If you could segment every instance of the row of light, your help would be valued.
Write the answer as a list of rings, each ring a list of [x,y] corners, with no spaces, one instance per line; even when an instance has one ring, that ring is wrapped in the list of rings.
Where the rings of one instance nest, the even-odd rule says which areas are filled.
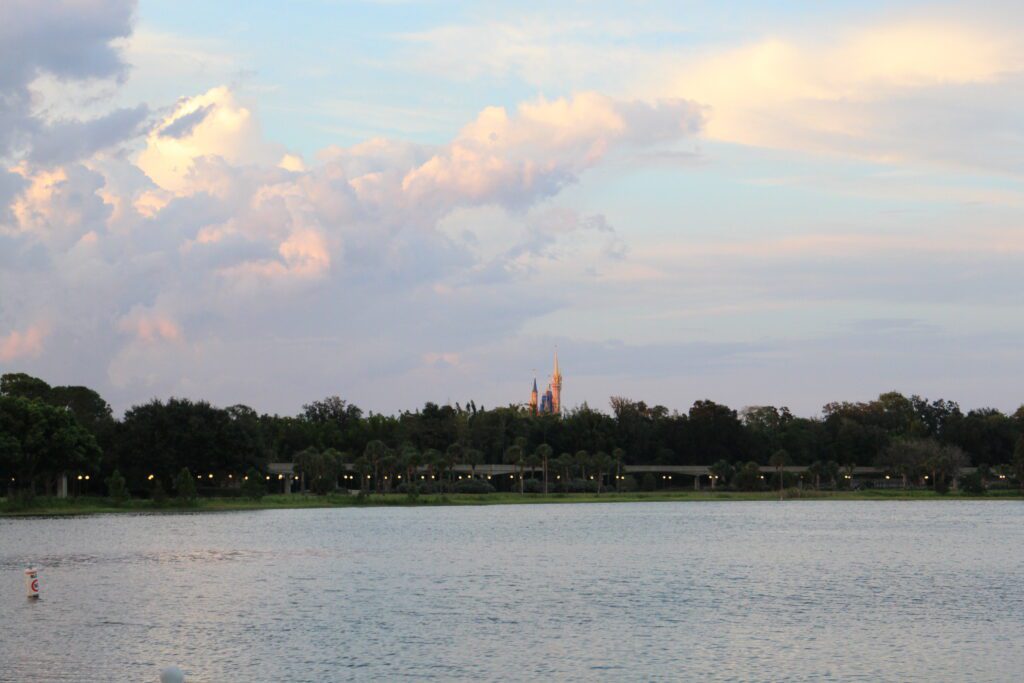
[[[86,474],[85,475],[79,474],[77,480],[90,480],[90,475]],[[354,480],[356,475],[343,475],[342,478],[348,480]],[[662,480],[671,480],[673,475],[662,475]],[[626,480],[626,475],[616,475],[615,478],[621,480]],[[155,474],[149,474],[147,479],[151,481],[155,479]],[[214,473],[207,474],[207,479],[214,479]],[[716,479],[721,478],[716,475],[709,475],[709,479]],[[999,479],[1006,480],[1006,474],[1000,474]],[[284,480],[284,474],[279,474],[277,478],[280,480]],[[853,478],[848,474],[843,477],[848,480]],[[197,475],[197,480],[203,480],[203,475]],[[228,474],[227,479],[233,479],[233,474]],[[487,480],[492,480],[492,475],[486,475]],[[510,473],[509,478],[514,479],[516,475]],[[885,479],[890,480],[891,476],[886,474]],[[271,481],[271,476],[267,474],[266,479]],[[431,480],[436,479],[435,475],[430,475]],[[929,479],[929,475],[923,475],[925,480]],[[425,475],[421,475],[420,480],[426,479]],[[366,479],[371,479],[372,475],[366,475]],[[386,474],[383,478],[388,481],[389,477]],[[395,479],[401,479],[402,475],[397,475]],[[300,476],[294,476],[294,480],[299,480]],[[472,476],[467,475],[465,479],[472,479]],[[463,475],[459,475],[459,480],[464,479]],[[247,481],[249,476],[244,476],[243,479]],[[763,473],[759,479],[765,479]],[[593,480],[595,476],[590,476],[589,479]],[[15,478],[11,476],[11,481],[14,482]],[[555,479],[560,480],[560,474]]]

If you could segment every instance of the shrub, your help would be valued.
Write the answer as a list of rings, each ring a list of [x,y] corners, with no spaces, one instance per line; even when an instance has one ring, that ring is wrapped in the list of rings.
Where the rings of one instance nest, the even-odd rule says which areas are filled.
[[[733,478],[732,483],[733,487],[741,491],[757,491],[762,490],[765,486],[765,480],[761,479],[761,473],[759,467],[756,462],[750,462],[737,470]]]
[[[432,494],[440,492],[440,487],[436,481],[426,480],[419,480],[412,482],[404,482],[396,487],[395,492],[409,494],[411,490],[419,494]]]
[[[196,485],[193,477],[189,469],[185,466],[176,476],[174,482],[174,487],[180,502],[185,503],[195,503],[197,496]]]
[[[987,491],[981,473],[977,471],[973,473],[960,476],[959,483],[961,490],[964,495],[982,495]]]
[[[597,486],[596,481],[587,479],[581,479],[577,478],[570,481],[566,487],[569,492],[578,493],[588,493],[597,491]]]
[[[260,500],[266,493],[266,485],[264,477],[255,469],[251,467],[248,471],[242,483],[241,490],[244,496],[253,500]]]
[[[36,502],[34,492],[29,488],[17,489],[9,491],[4,508],[6,511],[16,511],[28,509],[34,506]]]
[[[635,477],[628,475],[619,482],[619,490],[623,492],[633,492],[638,490],[638,483]]]
[[[125,479],[116,468],[111,475],[106,481],[108,489],[108,494],[111,501],[116,507],[126,502],[130,497]]]
[[[325,476],[316,476],[310,484],[310,490],[317,495],[325,495],[334,491],[336,487],[336,482]]]
[[[165,504],[167,499],[167,494],[160,480],[161,479],[155,479],[150,493],[150,497],[154,504],[160,506]]]
[[[782,472],[783,480],[783,488],[788,489],[794,489],[798,486],[799,477],[796,473],[788,472]],[[772,490],[777,490],[779,487],[779,473],[773,473],[769,485]]]
[[[934,488],[935,492],[940,495],[945,495],[949,493],[950,487],[949,481],[945,477],[940,477],[935,479]]]
[[[641,479],[640,488],[643,491],[654,491],[656,488],[656,480],[654,474],[650,472],[645,472]]]
[[[494,493],[495,489],[487,480],[475,479],[465,479],[457,481],[453,487],[453,493],[480,494],[485,494]],[[527,483],[527,489],[529,489],[529,480]]]
[[[537,479],[528,478],[523,481],[523,493],[534,494],[543,493],[543,482]]]

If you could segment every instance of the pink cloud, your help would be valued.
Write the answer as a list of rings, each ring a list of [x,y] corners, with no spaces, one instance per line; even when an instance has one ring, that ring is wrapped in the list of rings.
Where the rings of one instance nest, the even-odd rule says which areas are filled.
[[[183,340],[181,328],[172,318],[159,313],[147,311],[136,308],[127,315],[121,318],[118,324],[118,328],[121,332],[132,335],[139,341],[149,344],[163,341],[178,342]]]
[[[16,330],[4,337],[0,337],[0,360],[9,361],[20,358],[36,357],[41,353],[44,340],[48,335],[48,331],[45,326],[38,324],[29,327],[23,331]]]

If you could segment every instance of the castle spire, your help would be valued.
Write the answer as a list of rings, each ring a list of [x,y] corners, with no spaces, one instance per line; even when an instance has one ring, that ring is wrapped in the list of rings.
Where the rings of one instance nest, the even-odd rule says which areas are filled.
[[[561,400],[562,378],[559,367],[557,349],[557,345],[554,354],[554,366],[550,385],[551,397],[551,412],[555,414],[560,414]]]

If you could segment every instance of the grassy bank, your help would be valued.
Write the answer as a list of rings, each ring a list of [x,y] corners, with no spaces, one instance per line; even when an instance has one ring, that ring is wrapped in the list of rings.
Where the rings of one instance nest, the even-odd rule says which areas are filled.
[[[548,495],[508,493],[476,494],[441,494],[423,495],[414,501],[401,494],[375,494],[363,497],[352,495],[313,496],[300,494],[267,496],[258,501],[241,498],[201,498],[193,505],[177,505],[172,501],[159,506],[148,500],[131,500],[118,506],[103,498],[82,497],[73,499],[37,498],[30,507],[13,507],[0,498],[0,516],[76,515],[106,513],[173,513],[341,507],[535,504],[691,501],[778,501],[779,492],[685,491],[656,492],[553,494]],[[960,494],[938,495],[931,490],[868,489],[861,491],[786,491],[788,500],[1008,500],[1024,500],[1017,490],[990,491],[982,496],[967,496]]]

